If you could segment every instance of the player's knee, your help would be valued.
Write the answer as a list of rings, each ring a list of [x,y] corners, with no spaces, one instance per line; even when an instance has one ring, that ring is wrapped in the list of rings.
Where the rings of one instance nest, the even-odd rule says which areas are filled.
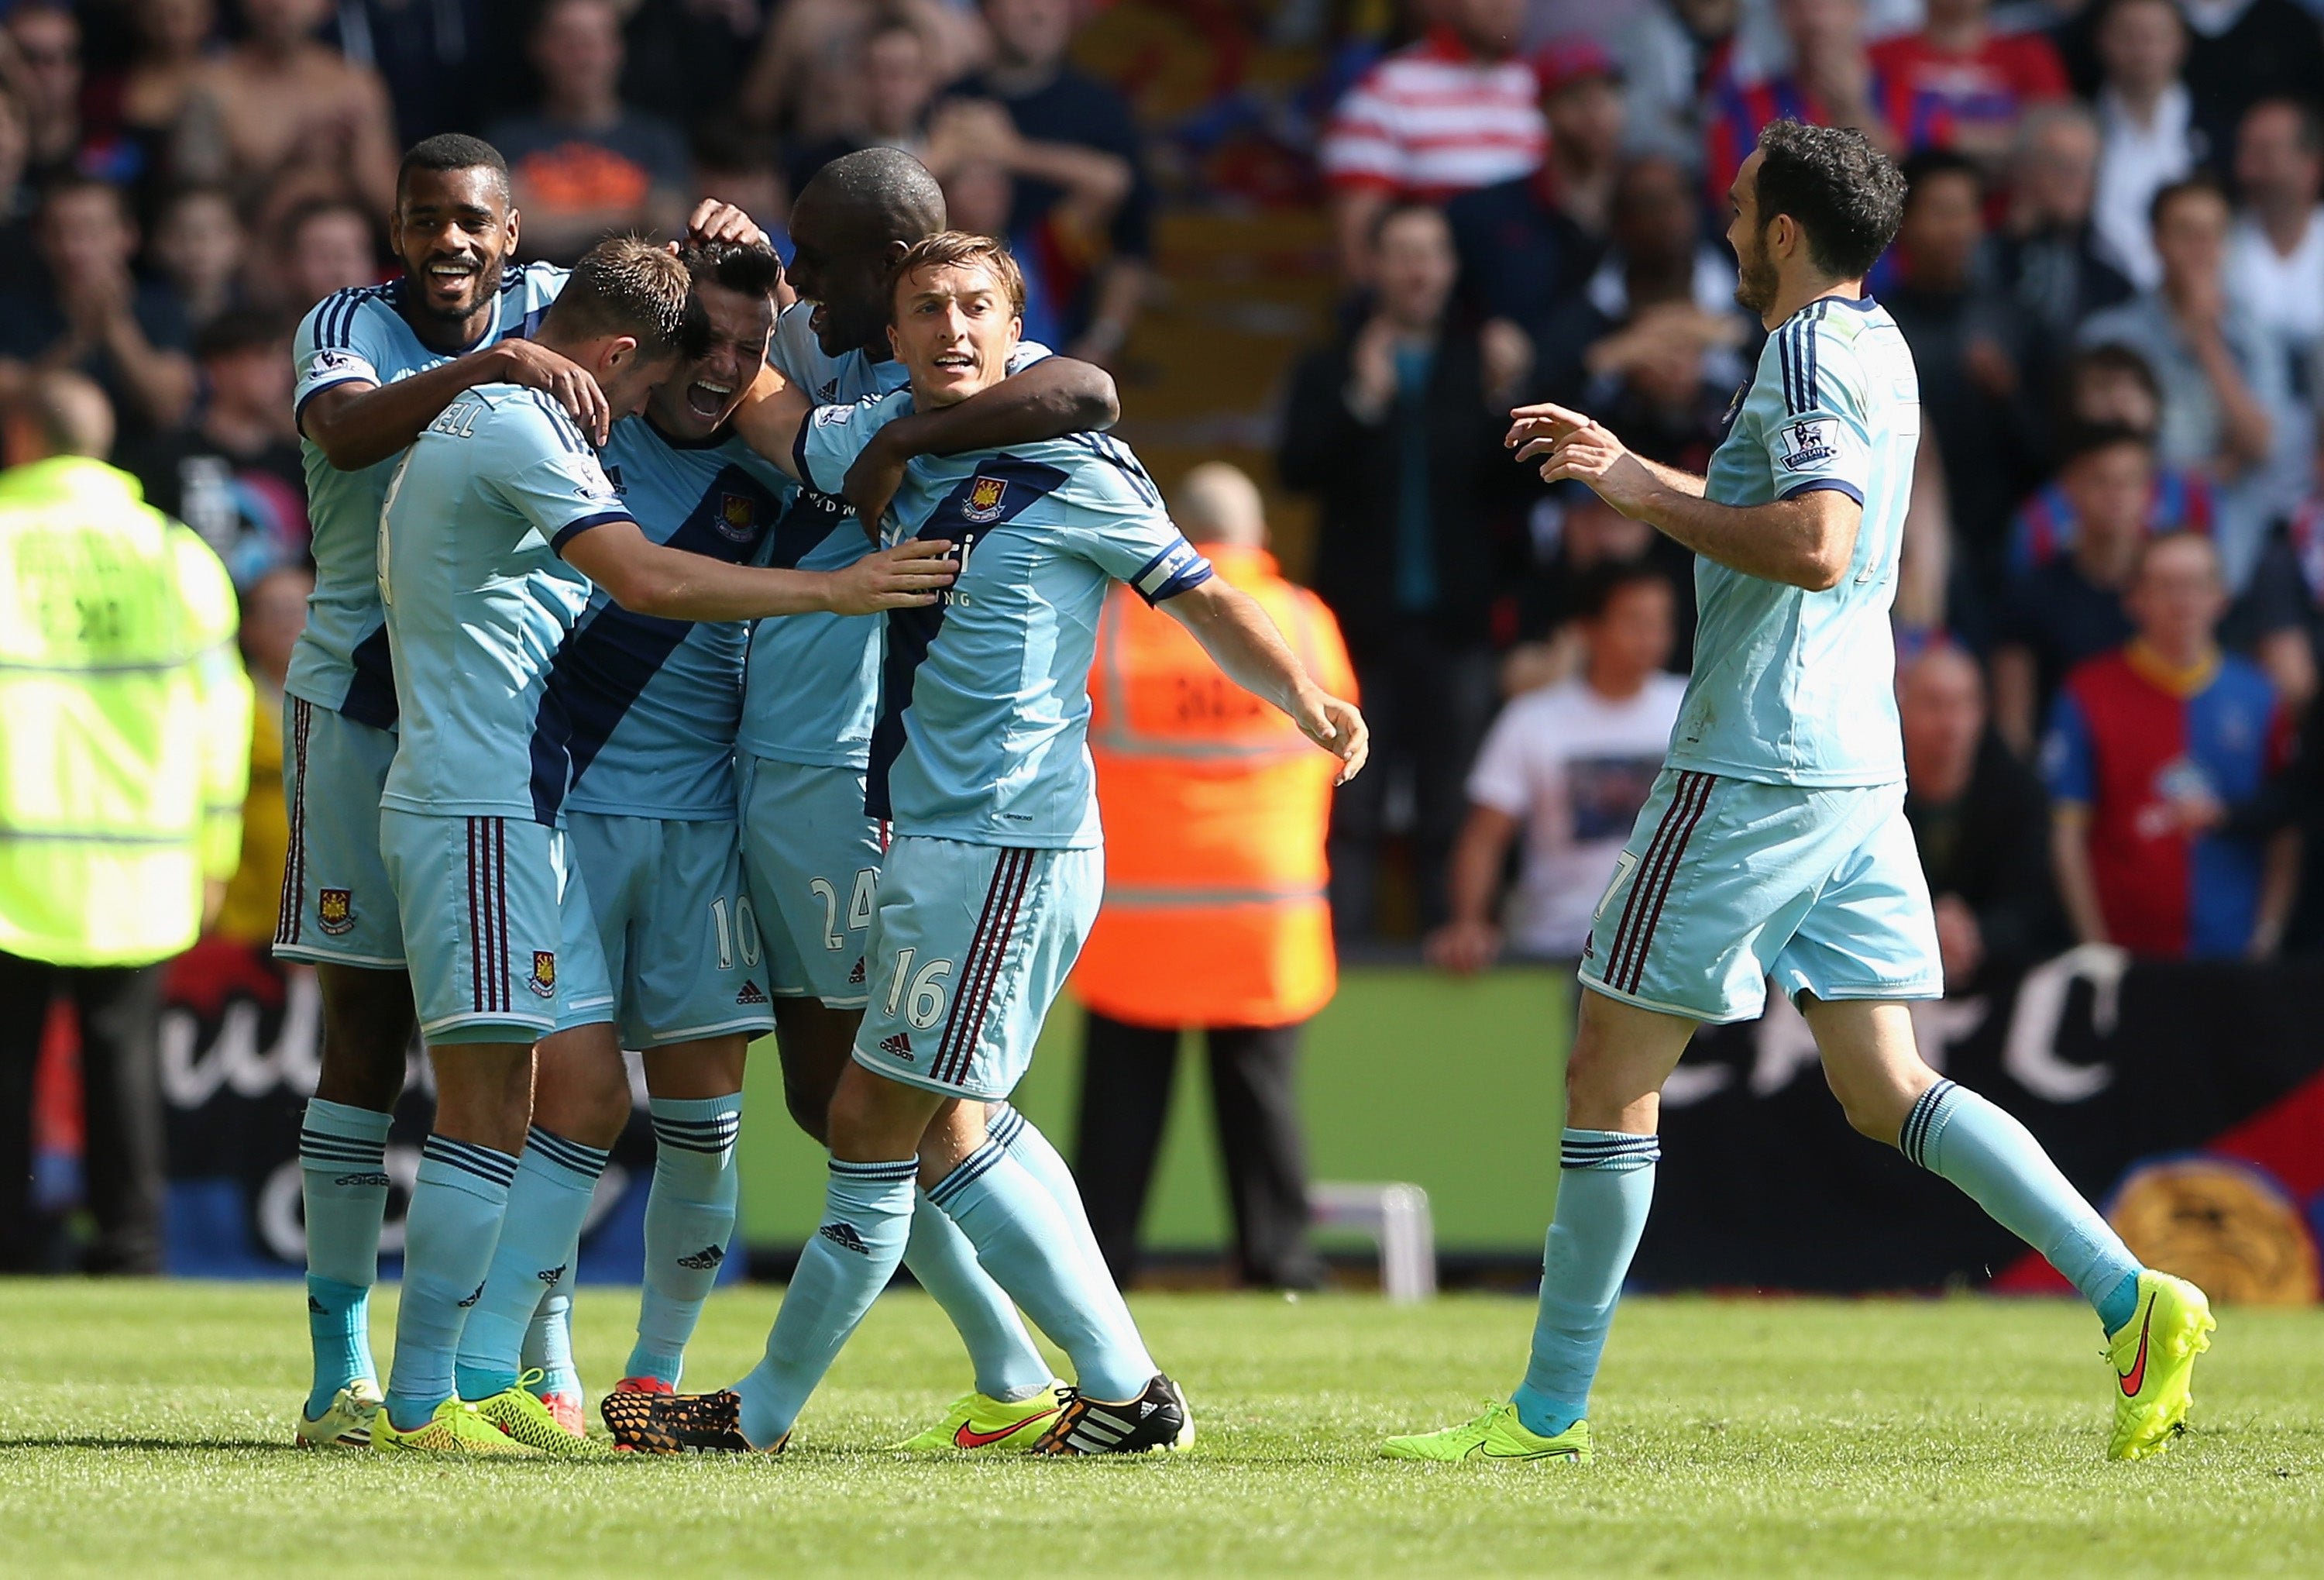
[[[318,1095],[330,1101],[378,1111],[391,1110],[403,1089],[416,1018],[408,978],[402,973],[336,966],[318,966],[318,982],[322,1000],[323,1030]]]
[[[1886,1144],[1895,1144],[1906,1113],[1912,1098],[1885,1085],[1842,1080],[1827,1069],[1827,1083],[1840,1104],[1849,1124],[1860,1134]]]
[[[819,1142],[828,1142],[829,1119],[832,1094],[827,1086],[798,1080],[787,1067],[784,1077],[784,1095],[787,1108],[793,1121],[802,1132]]]

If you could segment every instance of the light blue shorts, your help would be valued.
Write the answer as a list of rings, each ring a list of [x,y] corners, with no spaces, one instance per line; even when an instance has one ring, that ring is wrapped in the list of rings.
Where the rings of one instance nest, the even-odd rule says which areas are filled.
[[[867,950],[875,889],[883,860],[885,826],[864,813],[865,774],[861,768],[793,763],[743,755],[740,768],[743,861],[768,953],[771,993],[778,997],[815,997],[833,1008],[860,1008],[867,1003]]]
[[[752,901],[743,886],[737,826],[732,821],[684,821],[573,811],[567,814],[568,846],[582,875],[617,1010],[615,1021],[624,1048],[641,1049],[737,1033],[753,1037],[772,1030],[765,960]]]
[[[1027,1070],[1046,1015],[1076,959],[1100,906],[1104,868],[1102,850],[1026,849],[909,836],[894,841],[879,880],[871,938],[871,999],[853,1051],[857,1063],[891,1079],[950,1095],[995,1102],[1007,1098]]]
[[[285,697],[283,729],[283,785],[289,836],[274,951],[278,957],[379,969],[404,969],[405,949],[395,895],[381,857],[379,817],[382,790],[398,744],[395,734],[353,721],[303,698]]]
[[[383,808],[379,815],[382,855],[399,903],[420,1031],[429,1044],[530,1042],[565,1026],[611,1021],[614,1005],[583,880],[570,861],[566,834],[531,821],[512,818],[425,815]]]
[[[1587,987],[1629,1004],[1716,1024],[1749,1019],[1762,1012],[1767,980],[1786,994],[1812,993],[1823,1000],[1903,1000],[1941,997],[1943,983],[1930,898],[1904,806],[1904,785],[1825,789],[1756,782],[1665,768],[1658,777],[1598,908],[1578,975]]]

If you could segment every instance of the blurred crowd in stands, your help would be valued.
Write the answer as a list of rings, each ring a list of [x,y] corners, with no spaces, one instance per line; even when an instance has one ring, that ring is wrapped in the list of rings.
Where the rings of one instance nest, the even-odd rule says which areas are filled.
[[[1691,557],[1579,490],[1546,490],[1501,447],[1511,404],[1549,399],[1591,411],[1652,458],[1702,468],[1765,335],[1734,303],[1725,187],[1763,125],[1778,115],[1858,126],[1903,163],[1912,189],[1902,235],[1872,279],[1917,358],[1926,427],[1895,608],[1911,801],[1953,973],[2100,938],[2160,956],[2269,955],[2324,941],[2324,882],[2300,882],[2324,803],[2301,732],[2324,642],[2324,523],[2316,400],[2324,391],[2324,26],[2297,0],[15,0],[0,20],[0,406],[43,368],[86,372],[117,409],[116,461],[220,551],[241,590],[264,753],[307,578],[302,470],[289,404],[290,329],[321,295],[383,278],[397,152],[435,131],[480,132],[510,157],[529,255],[565,260],[609,230],[669,227],[704,192],[742,204],[781,245],[789,194],[838,152],[881,143],[912,150],[943,180],[955,225],[1005,236],[1029,273],[1028,337],[1124,370],[1128,437],[1138,441],[1139,381],[1123,357],[1143,306],[1201,286],[1157,281],[1157,208],[1314,206],[1328,217],[1331,333],[1288,370],[1276,403],[1278,485],[1314,503],[1313,550],[1287,556],[1340,618],[1377,735],[1377,768],[1340,796],[1333,836],[1334,920],[1343,943],[1419,938],[1447,968],[1575,953],[1660,754],[1692,645]],[[1111,80],[1076,63],[1076,30],[1141,8],[1202,39],[1221,90],[1163,128],[1147,90],[1165,72],[1135,49],[1107,51]],[[1259,107],[1234,78],[1259,45],[1307,63]],[[268,937],[271,886],[254,881],[226,924]]]
[[[1868,283],[1904,331],[1918,366],[1924,429],[1895,605],[1911,816],[1938,905],[1950,981],[1966,986],[1985,965],[2100,940],[2156,956],[2267,956],[2324,937],[2324,914],[2302,901],[2303,829],[2323,812],[2297,727],[2315,692],[2323,572],[2316,397],[2324,391],[2324,27],[2293,0],[1428,0],[1417,35],[1364,70],[1340,98],[1318,148],[1346,296],[1338,336],[1300,365],[1284,412],[1282,480],[1321,499],[1316,586],[1342,614],[1384,769],[1342,799],[1333,854],[1342,938],[1374,932],[1383,830],[1393,822],[1414,859],[1413,910],[1439,965],[1469,971],[1503,955],[1577,955],[1674,718],[1692,614],[1688,556],[1577,490],[1547,491],[1508,464],[1498,442],[1511,400],[1551,400],[1588,411],[1652,458],[1701,471],[1765,335],[1733,302],[1727,188],[1762,126],[1778,116],[1858,128],[1901,163],[1911,188],[1901,234]]]

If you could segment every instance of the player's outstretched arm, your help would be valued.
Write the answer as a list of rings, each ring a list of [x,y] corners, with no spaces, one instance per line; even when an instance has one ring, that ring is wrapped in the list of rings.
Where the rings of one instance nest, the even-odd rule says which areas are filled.
[[[1159,606],[1185,627],[1232,681],[1289,716],[1305,735],[1342,761],[1335,783],[1345,784],[1361,770],[1370,750],[1368,728],[1358,707],[1319,688],[1259,603],[1214,575],[1195,586],[1164,600]]]
[[[309,400],[299,419],[301,430],[338,470],[360,470],[404,450],[464,391],[484,383],[510,383],[543,391],[557,400],[594,443],[603,446],[610,430],[610,409],[594,376],[567,357],[529,341],[509,338],[386,386],[351,383],[327,387]]]
[[[877,523],[901,485],[907,464],[918,456],[952,454],[1051,439],[1073,433],[1111,429],[1120,417],[1118,393],[1112,377],[1103,368],[1072,358],[1050,356],[1030,365],[969,399],[946,407],[902,416],[881,429],[850,467],[842,490],[863,523]]]
[[[1630,452],[1612,432],[1581,412],[1543,405],[1517,453],[1520,462],[1538,461],[1544,481],[1580,480],[1628,517],[1646,522],[1689,549],[1745,574],[1817,591],[1831,590],[1847,574],[1863,513],[1860,502],[1838,489],[1819,487],[1762,505],[1730,507],[1702,498],[1703,480],[1645,460]]]
[[[616,520],[588,528],[558,545],[559,554],[632,613],[687,621],[731,621],[809,613],[861,614],[931,604],[956,576],[959,563],[949,556],[949,541],[913,540],[829,573],[740,566],[651,542],[633,521]]]

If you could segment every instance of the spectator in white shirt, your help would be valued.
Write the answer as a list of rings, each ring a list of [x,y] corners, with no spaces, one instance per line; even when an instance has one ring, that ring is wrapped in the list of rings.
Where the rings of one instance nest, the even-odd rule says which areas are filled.
[[[2103,77],[2096,102],[2104,140],[2092,222],[2112,262],[2143,291],[2159,284],[2163,269],[2151,238],[2150,208],[2155,192],[2192,171],[2199,153],[2192,128],[2193,100],[2181,79],[2188,48],[2185,23],[2171,0],[2113,0],[2098,26],[2097,44]]]
[[[2282,338],[2298,368],[2310,369],[2324,340],[2324,208],[2319,208],[2319,191],[2324,189],[2324,124],[2311,106],[2289,99],[2268,99],[2253,106],[2240,125],[2234,171],[2244,206],[2229,234],[2227,294],[2246,305],[2263,328]]]
[[[1599,902],[1665,757],[1686,681],[1662,670],[1674,637],[1673,595],[1663,572],[1641,559],[1602,568],[1579,601],[1586,659],[1580,675],[1512,700],[1494,724],[1470,777],[1471,814],[1449,863],[1449,921],[1425,940],[1427,957],[1441,968],[1465,975],[1485,968],[1501,954],[1506,938],[1495,903],[1509,848],[1521,827],[1526,833],[1522,874],[1508,908],[1506,938],[1511,951],[1529,958],[1570,959],[1580,956]]]
[[[1522,178],[1543,165],[1548,144],[1535,70],[1514,54],[1523,17],[1523,0],[1428,0],[1426,13],[1434,24],[1423,39],[1379,61],[1356,81],[1336,107],[1323,139],[1319,161],[1331,193],[1335,233],[1343,270],[1351,282],[1369,281],[1372,234],[1379,214],[1394,201],[1441,202],[1462,191]]]

